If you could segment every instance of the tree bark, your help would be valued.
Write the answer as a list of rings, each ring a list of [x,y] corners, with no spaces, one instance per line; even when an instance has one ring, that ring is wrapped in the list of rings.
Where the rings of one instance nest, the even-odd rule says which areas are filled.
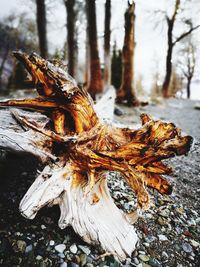
[[[187,80],[187,98],[190,99],[191,92],[190,88],[191,84],[191,81],[192,77],[188,77]]]
[[[162,88],[163,96],[163,97],[167,98],[169,95],[169,88],[172,72],[172,60],[173,46],[173,42],[172,38],[173,31],[174,21],[168,19],[168,45],[166,61],[166,72],[165,77]]]
[[[75,10],[75,0],[66,0],[64,1],[67,13],[67,35],[68,53],[68,71],[71,76],[75,78],[76,78],[77,65],[78,51],[77,42],[75,38],[76,33],[75,24],[77,18],[77,14]]]
[[[87,15],[88,25],[88,32],[90,52],[90,77],[91,77],[89,86],[88,87],[88,91],[92,97],[94,100],[97,93],[98,94],[102,93],[103,89],[103,85],[102,81],[99,55],[98,46],[97,36],[96,15],[95,4],[95,0],[92,1],[88,0],[86,2]]]
[[[85,49],[85,66],[84,81],[84,87],[87,88],[88,88],[89,84],[90,77],[89,73],[90,65],[90,52],[89,43],[88,28],[88,24],[87,22],[86,33]]]
[[[126,102],[130,105],[138,105],[139,103],[136,97],[134,89],[134,63],[135,41],[135,4],[134,2],[131,4],[129,4],[128,8],[125,14],[125,33],[123,50],[122,55],[122,61],[123,65],[122,70],[122,82],[120,87],[118,91],[117,92],[117,102]]]
[[[107,87],[110,85],[111,80],[111,76],[110,69],[111,71],[110,53],[110,30],[111,12],[111,0],[106,0],[105,7],[105,21],[104,38],[104,86]]]
[[[48,56],[48,52],[47,37],[47,33],[46,26],[47,28],[46,11],[45,0],[36,0],[36,8],[37,10],[36,14],[37,20],[36,18],[37,24],[38,33],[39,43],[40,53],[43,58],[47,58]]]
[[[35,98],[5,101],[0,103],[0,107],[14,107],[30,109],[35,111],[0,111],[0,148],[15,150],[21,153],[25,151],[36,155],[46,166],[29,189],[20,204],[20,211],[26,218],[33,219],[39,210],[46,205],[59,205],[61,213],[58,225],[63,229],[69,225],[88,243],[101,245],[103,249],[123,260],[132,253],[135,249],[138,238],[132,225],[135,221],[137,216],[137,209],[134,213],[126,214],[118,209],[110,195],[107,185],[107,179],[110,171],[119,172],[137,196],[137,208],[145,210],[149,207],[149,196],[146,189],[146,185],[157,190],[163,194],[171,194],[172,186],[161,175],[170,173],[172,169],[160,161],[180,154],[186,154],[190,148],[193,137],[187,136],[181,136],[181,131],[172,123],[167,123],[156,120],[146,114],[141,114],[142,127],[136,130],[125,128],[119,128],[102,120],[98,111],[102,110],[103,106],[95,108],[92,99],[85,90],[79,88],[73,78],[63,71],[35,54],[27,55],[20,52],[15,52],[15,56],[23,63],[34,79],[39,96]],[[102,99],[101,104],[105,104],[106,99]]]
[[[9,47],[6,47],[5,53],[4,53],[1,64],[0,65],[0,87],[1,89],[2,81],[2,77],[4,69],[5,63],[7,59],[9,51]]]

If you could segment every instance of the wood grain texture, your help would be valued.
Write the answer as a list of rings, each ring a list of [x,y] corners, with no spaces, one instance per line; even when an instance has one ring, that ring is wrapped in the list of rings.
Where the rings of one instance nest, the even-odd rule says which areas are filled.
[[[15,100],[0,102],[0,106],[7,109],[0,109],[0,148],[11,150],[21,153],[25,151],[33,154],[47,165],[27,192],[20,204],[20,211],[25,217],[33,219],[41,208],[46,205],[59,205],[61,213],[59,223],[61,229],[71,225],[78,234],[87,242],[93,244],[100,244],[106,251],[116,255],[122,260],[131,255],[135,248],[138,239],[132,224],[136,219],[136,213],[126,214],[119,210],[114,203],[107,188],[107,178],[110,171],[119,172],[126,181],[137,197],[138,209],[146,210],[149,206],[149,195],[145,186],[154,188],[163,194],[169,194],[173,191],[171,186],[162,175],[171,173],[172,169],[160,161],[174,156],[185,154],[189,151],[193,137],[181,135],[181,131],[172,123],[168,123],[157,120],[146,114],[141,115],[142,127],[136,130],[116,127],[112,123],[108,123],[101,118],[100,114],[105,105],[115,104],[109,92],[96,106],[87,92],[79,88],[71,77],[61,69],[46,61],[35,54],[29,55],[16,51],[15,56],[22,62],[33,77],[38,91],[39,97],[33,99]],[[8,107],[16,107],[9,110]]]

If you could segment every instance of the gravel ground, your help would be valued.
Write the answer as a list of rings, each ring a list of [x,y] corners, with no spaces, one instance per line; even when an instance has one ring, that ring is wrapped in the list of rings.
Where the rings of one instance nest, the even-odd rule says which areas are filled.
[[[133,253],[132,258],[127,259],[122,266],[153,267],[175,267],[200,266],[200,171],[200,110],[194,109],[195,101],[173,99],[166,102],[135,109],[120,106],[124,115],[114,117],[124,124],[133,126],[139,123],[139,114],[143,112],[148,113],[159,119],[175,122],[185,132],[194,137],[194,144],[188,156],[182,156],[169,161],[175,170],[174,175],[167,177],[175,187],[171,196],[163,196],[154,191],[149,189],[152,199],[151,208],[141,216],[135,226],[140,240],[137,250]],[[91,267],[96,266],[109,266],[114,267],[121,266],[116,259],[111,256],[97,259],[103,252],[100,248],[87,245],[75,234],[71,227],[61,231],[57,225],[59,214],[59,207],[45,208],[39,212],[35,219],[30,221],[22,217],[18,210],[19,202],[35,178],[37,170],[40,167],[35,159],[26,155],[18,157],[13,154],[2,153],[0,159],[0,266],[38,266],[43,267],[48,266],[63,267],[70,266],[74,267],[81,266]],[[117,205],[127,211],[135,208],[134,195],[122,180],[116,175],[111,172],[109,183],[110,190]]]

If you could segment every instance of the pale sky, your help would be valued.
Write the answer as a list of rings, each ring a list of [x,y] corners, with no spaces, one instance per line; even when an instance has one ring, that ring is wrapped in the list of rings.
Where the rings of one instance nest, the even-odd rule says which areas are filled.
[[[136,47],[135,62],[136,78],[140,75],[142,75],[144,80],[143,84],[146,90],[150,90],[153,74],[155,73],[156,65],[161,75],[161,79],[163,79],[165,68],[165,60],[167,44],[166,39],[166,28],[162,22],[155,28],[156,21],[158,21],[161,17],[159,14],[155,15],[154,10],[167,10],[168,14],[172,12],[174,0],[136,0]],[[52,52],[57,47],[62,48],[66,38],[66,30],[65,26],[66,20],[66,10],[61,0],[49,0],[51,8],[48,12],[48,22],[49,20],[48,37],[49,45]],[[118,48],[122,48],[124,39],[124,13],[127,6],[127,0],[112,0],[111,27],[112,30],[111,41],[112,46],[116,40]],[[34,17],[34,5],[32,1],[22,0],[16,0],[2,1],[3,3],[0,9],[0,16],[1,18],[8,15],[14,11],[14,13],[25,11],[31,14],[30,16]],[[98,36],[102,36],[104,29],[104,0],[96,0],[97,22]],[[85,56],[85,32],[84,25],[79,25],[79,30],[80,34],[79,39],[79,55],[80,61],[84,62]],[[200,24],[200,19],[199,15],[200,9],[200,0],[194,0],[191,2],[196,2],[195,8],[186,5],[186,14],[192,14],[195,25]],[[103,62],[103,38],[99,38],[99,49],[102,62]],[[178,36],[184,29],[179,24],[175,30]],[[200,30],[195,33],[195,38],[200,45]],[[174,54],[179,50],[177,45],[176,50]],[[200,70],[200,61],[197,66]]]

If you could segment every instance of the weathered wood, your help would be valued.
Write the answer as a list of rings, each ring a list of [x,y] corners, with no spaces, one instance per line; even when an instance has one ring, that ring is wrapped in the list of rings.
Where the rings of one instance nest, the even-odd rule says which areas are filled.
[[[76,82],[61,69],[44,60],[35,54],[29,56],[19,52],[15,55],[25,65],[35,81],[37,90],[40,96],[34,99],[14,100],[0,102],[0,107],[10,107],[27,108],[34,111],[15,110],[0,110],[0,147],[14,150],[20,153],[24,151],[34,154],[44,162],[46,166],[27,192],[20,204],[20,210],[25,217],[32,219],[36,216],[39,209],[46,205],[52,205],[59,204],[61,213],[59,223],[61,229],[71,225],[78,234],[87,242],[93,244],[100,244],[107,251],[118,256],[121,261],[129,256],[135,248],[138,239],[132,224],[136,219],[137,213],[125,214],[116,207],[109,193],[107,186],[107,179],[108,171],[114,171],[119,172],[136,194],[139,209],[147,209],[149,205],[149,196],[145,185],[156,189],[161,193],[170,194],[172,190],[171,186],[161,175],[171,173],[171,168],[162,163],[161,160],[179,155],[185,154],[189,151],[192,140],[191,136],[181,136],[181,131],[172,123],[167,123],[155,120],[146,114],[141,116],[143,126],[136,130],[115,127],[112,123],[105,122],[101,117],[101,107],[114,104],[112,90],[105,95],[95,107],[87,92],[77,87]]]

